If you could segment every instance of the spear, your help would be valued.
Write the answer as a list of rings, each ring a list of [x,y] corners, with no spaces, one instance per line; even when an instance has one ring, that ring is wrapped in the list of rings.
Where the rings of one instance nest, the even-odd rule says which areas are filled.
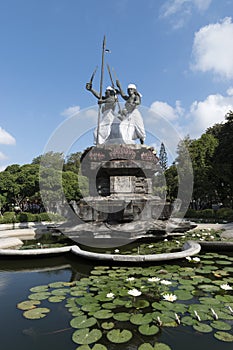
[[[101,69],[100,86],[100,98],[99,103],[100,101],[98,113],[97,130],[97,138],[96,143],[98,146],[99,142],[99,133],[100,119],[101,109],[102,95],[103,85],[104,67],[104,57],[106,45],[106,38],[104,34],[104,37],[102,47],[102,56]]]
[[[112,85],[112,88],[115,89],[115,85],[113,80],[110,68],[108,64],[107,63],[107,67],[109,74]],[[121,109],[120,104],[118,99],[118,95],[116,98],[116,99],[118,106],[118,108],[121,115]]]

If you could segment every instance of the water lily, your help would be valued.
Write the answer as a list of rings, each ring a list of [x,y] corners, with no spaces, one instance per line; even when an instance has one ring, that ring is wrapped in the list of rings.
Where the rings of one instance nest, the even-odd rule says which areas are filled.
[[[148,278],[148,281],[151,282],[156,282],[160,281],[160,278],[156,277],[155,277]]]
[[[119,253],[119,249],[115,249],[114,251],[115,253]]]
[[[153,248],[154,246],[155,245],[151,244],[147,247],[149,248]]]
[[[224,290],[232,290],[232,287],[227,283],[223,284],[219,286]]]
[[[134,281],[136,279],[133,277],[129,277],[125,280],[128,281]]]
[[[160,283],[165,285],[169,285],[173,283],[167,280],[161,280]]]
[[[194,257],[192,260],[195,262],[200,262],[200,258],[198,257]]]
[[[130,295],[136,297],[141,295],[142,294],[139,290],[135,289],[131,289],[133,290],[129,290],[128,293]]]
[[[172,302],[176,300],[177,300],[177,296],[173,294],[164,294],[163,297],[166,301]]]
[[[110,292],[111,293],[109,293],[105,296],[108,298],[114,298],[115,294]]]

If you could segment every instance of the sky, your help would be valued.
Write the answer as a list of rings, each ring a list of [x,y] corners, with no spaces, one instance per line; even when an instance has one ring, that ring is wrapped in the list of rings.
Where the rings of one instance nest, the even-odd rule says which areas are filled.
[[[106,46],[111,52],[105,54],[105,62],[113,69],[125,91],[129,83],[135,83],[142,95],[142,106],[148,111],[153,111],[154,116],[143,116],[147,133],[146,144],[163,142],[171,148],[176,147],[168,142],[178,135],[181,139],[188,135],[193,139],[200,137],[208,127],[224,122],[226,113],[233,108],[233,0],[121,0],[115,1],[91,0],[0,0],[0,41],[1,45],[0,66],[0,171],[12,164],[27,164],[47,150],[47,145],[54,136],[58,143],[69,137],[69,131],[63,132],[67,125],[74,129],[70,142],[66,143],[66,152],[80,151],[93,143],[91,129],[97,124],[96,113],[91,113],[97,105],[95,97],[84,88],[96,66],[98,67],[92,86],[98,91],[100,88],[101,55],[103,38],[106,34]],[[111,85],[105,65],[104,86]],[[75,115],[76,121],[74,125],[70,122]],[[155,134],[156,142],[150,135]]]

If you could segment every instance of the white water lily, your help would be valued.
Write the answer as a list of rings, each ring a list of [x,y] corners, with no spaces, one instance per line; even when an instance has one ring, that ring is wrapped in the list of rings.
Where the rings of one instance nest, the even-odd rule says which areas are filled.
[[[131,289],[133,290],[129,290],[128,293],[130,295],[136,297],[141,295],[142,294],[139,290],[135,289]]]
[[[149,248],[153,248],[155,246],[152,244],[147,247]]]
[[[169,285],[173,283],[167,280],[161,280],[160,283],[165,285]]]
[[[156,277],[155,277],[148,278],[148,281],[151,282],[156,282],[160,281],[160,278]]]
[[[119,249],[115,249],[114,251],[115,253],[119,253]]]
[[[232,287],[227,283],[225,284],[220,285],[220,287],[224,290],[232,290]]]
[[[185,258],[190,262],[200,262],[200,258],[199,257],[195,257],[193,258],[189,256]]]
[[[166,301],[172,302],[176,300],[177,300],[177,296],[173,294],[164,294],[163,297]]]
[[[115,294],[110,292],[111,293],[109,293],[105,296],[108,298],[114,298]]]
[[[192,260],[195,262],[200,262],[200,258],[198,257],[194,257]]]
[[[130,277],[125,280],[127,281],[134,281],[136,279],[134,277]]]

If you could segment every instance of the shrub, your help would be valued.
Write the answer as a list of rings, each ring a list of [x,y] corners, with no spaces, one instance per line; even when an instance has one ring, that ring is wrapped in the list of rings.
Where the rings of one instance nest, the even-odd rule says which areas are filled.
[[[233,219],[233,209],[227,208],[220,208],[216,213],[216,217],[220,219],[232,221]]]

